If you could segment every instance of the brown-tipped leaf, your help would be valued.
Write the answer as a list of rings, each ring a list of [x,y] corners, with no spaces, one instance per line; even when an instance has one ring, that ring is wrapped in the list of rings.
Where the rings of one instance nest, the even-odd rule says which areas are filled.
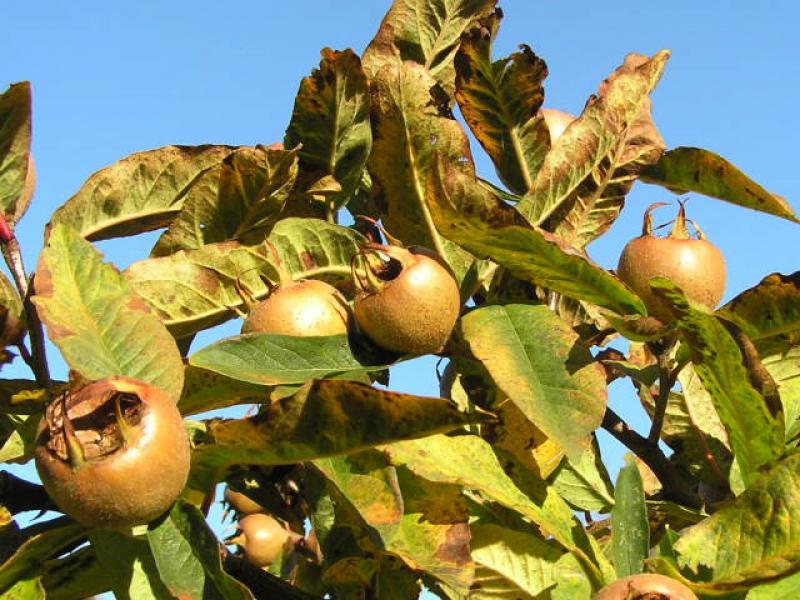
[[[14,224],[22,217],[30,201],[33,172],[33,164],[30,156],[31,134],[31,90],[29,81],[11,85],[0,97],[0,208],[7,222]]]

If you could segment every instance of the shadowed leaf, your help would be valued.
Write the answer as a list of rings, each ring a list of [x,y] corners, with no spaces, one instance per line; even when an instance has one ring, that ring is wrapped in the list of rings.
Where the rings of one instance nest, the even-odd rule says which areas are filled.
[[[414,0],[395,0],[381,23],[375,37],[364,52],[363,63],[368,76],[373,78],[385,64],[400,64],[404,61],[412,61],[424,66],[452,96],[455,73],[452,59],[458,49],[462,33],[475,21],[492,13],[496,0],[432,0],[425,2]]]
[[[601,84],[598,95],[591,97],[580,117],[561,135],[545,158],[529,192],[517,205],[518,210],[533,223],[555,233],[579,249],[608,229],[621,211],[625,197],[642,167],[657,160],[665,147],[651,120],[649,95],[659,80],[669,55],[668,51],[662,51],[649,58],[634,54],[627,56],[623,65]]]
[[[611,513],[613,534],[612,538],[616,572],[619,578],[641,573],[644,559],[648,557],[650,533],[642,479],[633,457],[626,454],[625,464],[618,474],[615,489],[615,502]]]
[[[114,597],[121,600],[137,600],[141,599],[170,600],[174,598],[161,580],[152,553],[145,539],[114,531],[94,530],[88,535],[102,568],[112,577]]]
[[[479,258],[489,258],[507,269],[517,278],[532,282],[570,297],[586,301],[622,314],[644,314],[645,310],[641,300],[613,275],[596,265],[583,253],[571,247],[559,238],[545,231],[526,224],[520,217],[481,201],[486,195],[470,175],[442,162],[429,182],[431,189],[431,213],[442,234],[454,240]]]
[[[102,255],[76,232],[60,225],[52,231],[48,245],[41,254],[35,277],[36,294],[33,299],[46,326],[48,337],[59,348],[68,366],[90,381],[114,375],[124,375],[147,382],[166,391],[177,401],[183,385],[183,363],[175,342],[161,322],[139,298],[131,292],[126,281],[113,266],[102,261]]]
[[[252,384],[233,379],[217,373],[188,365],[185,370],[184,386],[178,407],[182,415],[187,416],[240,404],[268,403],[272,387]]]
[[[339,208],[347,202],[359,186],[364,168],[370,152],[372,137],[369,115],[369,100],[367,80],[358,57],[352,50],[334,51],[325,47],[321,52],[322,58],[319,67],[302,80],[295,102],[292,117],[285,136],[284,146],[290,148],[299,147],[301,188],[305,188],[326,176],[332,176],[342,189],[332,196],[334,207]]]
[[[605,410],[606,399],[605,374],[601,366],[593,360],[587,348],[576,345],[578,337],[571,328],[544,306],[506,305],[475,309],[461,319],[461,332],[472,353],[485,367],[498,387],[520,410],[524,416],[573,458],[577,458],[588,448],[591,433],[600,426]]]
[[[92,241],[133,235],[165,226],[178,214],[185,200],[194,193],[208,193],[203,176],[216,167],[234,151],[234,146],[169,146],[133,154],[91,175],[78,192],[53,213],[47,231],[62,223],[79,232],[82,237]]]
[[[775,273],[768,275],[757,285],[741,293],[717,311],[718,315],[737,324],[757,346],[761,354],[783,352],[800,343],[800,270],[790,275]]]
[[[0,208],[9,224],[16,223],[25,212],[30,199],[29,180],[32,175],[33,164],[30,158],[31,132],[31,89],[28,81],[11,85],[0,97]]]
[[[737,205],[766,213],[796,222],[800,221],[792,208],[784,198],[769,192],[721,156],[704,149],[688,147],[679,147],[666,152],[658,162],[644,170],[639,178],[645,182],[664,186],[679,194],[694,192],[733,203]]]
[[[221,374],[232,379],[258,385],[272,385],[302,383],[310,379],[326,377],[347,372],[381,370],[389,365],[369,362],[370,356],[362,357],[358,350],[351,346],[348,336],[304,337],[268,334],[247,334],[218,341],[196,352],[188,359],[191,365]]]
[[[456,78],[456,97],[462,114],[473,133],[492,160],[503,183],[516,194],[526,194],[530,188],[550,146],[550,135],[546,124],[539,111],[544,98],[543,81],[547,75],[547,65],[526,45],[506,58],[491,62],[492,41],[499,26],[499,17],[495,15],[482,21],[463,36],[461,45],[455,58]]]
[[[245,303],[234,287],[237,278],[254,298],[263,300],[268,294],[268,286],[260,279],[262,275],[277,284],[278,274],[266,245],[245,246],[235,242],[223,242],[188,251],[181,251],[169,256],[143,260],[132,264],[125,272],[125,277],[138,295],[145,299],[176,337],[181,338],[236,317],[233,308],[243,309]],[[277,222],[268,239],[280,256],[284,267],[293,279],[322,278],[335,283],[350,280],[350,260],[364,239],[359,233],[349,228],[332,225],[317,219],[287,218]]]
[[[560,496],[576,509],[606,513],[614,503],[613,490],[608,473],[602,461],[596,438],[593,436],[591,445],[576,461],[564,460],[561,466],[552,479],[553,486]]]
[[[0,273],[0,350],[3,346],[14,345],[21,340],[25,332],[25,316],[23,313],[22,303],[15,287],[3,273]]]
[[[227,467],[234,464],[274,465],[287,464],[360,451],[377,445],[448,431],[473,422],[487,421],[486,413],[462,414],[448,401],[438,398],[429,398],[379,390],[364,384],[348,381],[323,380],[310,382],[293,395],[276,401],[267,407],[258,416],[239,420],[213,420],[208,422],[207,430],[208,442],[194,449],[189,489],[204,492],[215,482],[221,480]]]
[[[93,548],[87,547],[71,553],[65,557],[56,561],[48,561],[47,567],[42,576],[42,583],[46,592],[46,600],[75,600],[75,598],[86,598],[108,592],[113,588],[113,576],[103,568],[98,560]]]
[[[679,563],[697,572],[702,564],[711,570],[710,586],[718,588],[748,586],[794,572],[800,556],[800,530],[792,525],[800,508],[800,454],[795,453],[775,464],[770,470],[756,475],[747,489],[729,505],[695,526],[683,531],[674,548],[679,556]]]
[[[383,223],[389,233],[409,245],[421,245],[442,253],[460,282],[474,259],[455,244],[443,239],[437,232],[430,215],[431,191],[426,186],[434,166],[437,153],[446,161],[459,164],[463,168],[473,169],[467,137],[446,106],[439,105],[431,94],[436,82],[424,68],[413,63],[389,66],[380,71],[372,83],[372,118],[374,143],[368,164],[373,182],[373,190]]]
[[[759,468],[777,458],[783,450],[784,428],[781,418],[772,417],[764,398],[753,386],[740,349],[726,327],[714,316],[699,308],[693,307],[678,288],[667,279],[657,278],[650,282],[654,290],[670,302],[681,336],[687,345],[696,371],[710,395],[718,414],[728,433],[733,451],[741,470],[745,483],[749,482],[756,474]]]
[[[203,600],[210,597],[217,597],[229,600],[254,598],[250,592],[240,583],[223,571],[220,559],[220,548],[218,540],[207,524],[201,512],[195,507],[179,501],[173,507],[167,516],[158,522],[151,524],[148,530],[147,538],[161,580],[172,595],[183,600]]]
[[[794,438],[800,431],[800,346],[796,346],[782,353],[764,357],[762,363],[777,384],[784,413],[787,440]]]
[[[257,243],[263,240],[280,215],[297,176],[297,155],[295,151],[274,150],[258,146],[237,148],[222,161],[206,171],[193,185],[190,193],[186,195],[179,213],[159,239],[152,251],[152,256],[165,256],[180,250],[192,250],[207,244],[235,240],[245,243]]]

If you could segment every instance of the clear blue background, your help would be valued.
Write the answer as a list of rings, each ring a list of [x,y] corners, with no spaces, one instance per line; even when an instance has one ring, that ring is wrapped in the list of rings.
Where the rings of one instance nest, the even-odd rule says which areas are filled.
[[[34,94],[34,154],[40,179],[34,204],[18,229],[29,270],[34,268],[49,214],[73,194],[91,173],[131,153],[168,144],[257,144],[282,140],[299,81],[317,65],[321,47],[363,51],[391,2],[387,0],[318,0],[214,2],[205,1],[67,2],[29,0],[3,3],[0,43],[0,90],[16,81],[31,80]],[[587,97],[630,51],[650,54],[664,47],[674,52],[654,97],[654,117],[669,147],[684,145],[704,147],[720,153],[773,192],[786,196],[795,207],[800,176],[797,161],[797,138],[800,122],[796,105],[800,81],[800,42],[796,31],[800,10],[794,1],[739,2],[674,0],[667,3],[502,1],[505,17],[495,48],[496,57],[504,56],[527,42],[549,64],[545,105],[579,114]],[[798,269],[800,228],[787,222],[699,196],[689,202],[689,212],[726,255],[730,273],[726,300],[774,271],[789,273]],[[651,202],[672,198],[662,189],[637,184],[624,213],[607,236],[589,248],[593,259],[611,269],[626,240],[638,234],[643,209]],[[422,394],[437,394],[432,359],[421,359],[393,372],[392,388]],[[100,245],[120,268],[146,255],[155,235],[143,242],[133,238]],[[641,428],[645,423],[630,386],[614,385],[611,405]],[[622,450],[604,436],[603,447],[613,472],[617,469]],[[479,173],[493,178],[493,169],[474,143]],[[28,377],[19,361],[2,372],[5,377]],[[67,371],[50,350],[55,377],[65,377]],[[14,470],[33,478],[32,468]],[[234,333],[237,325],[229,325],[223,333]],[[194,347],[214,338],[207,334]]]

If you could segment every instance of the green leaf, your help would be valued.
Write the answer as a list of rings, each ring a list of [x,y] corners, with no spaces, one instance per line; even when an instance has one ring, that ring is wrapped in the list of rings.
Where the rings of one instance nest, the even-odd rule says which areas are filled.
[[[425,439],[392,444],[383,448],[393,464],[405,466],[419,476],[432,482],[454,484],[478,491],[482,495],[526,517],[542,530],[543,535],[549,535],[560,544],[579,558],[590,576],[599,581],[603,577],[595,561],[601,560],[590,546],[583,528],[578,526],[568,505],[549,487],[542,486],[538,491],[541,496],[535,502],[519,489],[505,472],[489,444],[477,436],[465,435],[454,437],[439,435]]]
[[[29,82],[22,82],[11,85],[0,97],[0,208],[9,224],[16,223],[23,215],[30,199],[30,190],[26,190],[28,178],[32,176],[33,165],[30,158],[31,130],[31,90]]]
[[[764,357],[762,363],[777,384],[783,409],[785,422],[787,440],[794,438],[800,431],[800,346],[796,346],[783,353]]]
[[[81,189],[52,215],[50,229],[62,223],[79,232],[83,238],[93,241],[133,235],[165,226],[177,215],[186,199],[196,193],[207,194],[209,183],[204,176],[217,166],[234,151],[234,146],[169,146],[133,154],[93,174],[84,184]]]
[[[663,150],[663,143],[649,116],[649,95],[658,83],[669,56],[669,51],[660,51],[650,58],[634,54],[628,55],[624,63],[601,85],[597,96],[590,99],[582,114],[558,139],[546,157],[530,191],[517,205],[518,210],[533,223],[557,234],[578,247],[582,247],[609,228],[620,212],[626,195],[639,169],[645,164],[655,161]]]
[[[674,547],[679,556],[679,563],[697,572],[702,564],[710,569],[710,586],[718,588],[746,587],[786,575],[794,571],[800,558],[800,530],[792,525],[800,508],[800,454],[795,453],[783,459],[767,471],[756,475],[746,490],[730,504],[702,522],[684,531]]]
[[[729,202],[737,205],[766,213],[800,223],[792,208],[784,198],[769,192],[721,156],[704,149],[688,147],[679,147],[666,152],[657,163],[644,170],[639,178],[645,182],[664,186],[679,194],[694,192]]]
[[[161,581],[153,556],[145,538],[135,537],[116,531],[93,530],[89,535],[89,539],[102,568],[112,577],[114,597],[120,600],[172,600],[174,597]]]
[[[733,451],[741,469],[745,485],[756,475],[758,468],[771,462],[782,453],[784,444],[784,424],[771,414],[764,398],[752,385],[741,351],[729,332],[715,316],[691,305],[680,290],[671,282],[663,278],[656,278],[650,282],[654,290],[671,303],[680,334],[687,345],[696,371],[710,395],[718,414],[728,433]]]
[[[556,563],[555,575],[556,585],[550,592],[551,600],[589,600],[592,596],[592,587],[590,582],[586,577],[582,567],[574,555],[567,553],[562,556]]]
[[[521,411],[525,417],[559,445],[570,457],[577,458],[589,445],[591,433],[600,426],[605,411],[606,397],[605,373],[600,364],[595,362],[586,347],[578,345],[578,337],[570,327],[542,305],[508,305],[478,308],[461,319],[461,333],[474,357],[483,363],[497,386]]]
[[[182,208],[167,230],[159,239],[152,251],[152,256],[165,256],[180,250],[192,250],[207,244],[235,240],[245,243],[261,242],[278,219],[297,176],[297,151],[272,150],[262,146],[238,148],[203,174],[183,201]]]
[[[292,117],[285,136],[284,147],[295,148],[299,146],[301,177],[303,187],[331,175],[341,187],[341,192],[331,197],[335,208],[340,208],[352,197],[359,185],[371,149],[372,137],[369,115],[369,100],[367,80],[358,57],[352,50],[335,51],[325,47],[321,52],[320,66],[302,80],[295,102]]]
[[[103,568],[92,547],[84,547],[67,555],[62,559],[48,561],[47,565],[41,580],[45,590],[47,600],[74,600],[78,598],[88,598],[110,591],[114,584],[113,576]]]
[[[378,546],[403,560],[409,567],[432,575],[449,586],[466,593],[473,576],[473,566],[469,558],[469,535],[467,505],[459,487],[433,484],[417,479],[406,470],[390,467],[382,453],[371,451],[343,457],[315,460],[314,465],[347,501],[365,523],[376,532]]]
[[[757,346],[761,355],[784,352],[793,346],[800,344],[800,270],[790,275],[775,273],[768,275],[757,285],[743,292],[717,311],[718,315],[737,324]]]
[[[187,416],[240,404],[254,404],[267,403],[273,388],[265,386],[251,384],[227,377],[214,372],[192,366],[187,366],[182,394],[178,404],[179,409],[182,415]]]
[[[586,301],[622,314],[645,314],[645,309],[641,300],[618,279],[591,261],[587,256],[546,231],[530,226],[518,217],[508,214],[506,210],[482,201],[486,196],[476,188],[479,184],[468,174],[448,164],[440,163],[431,180],[430,208],[434,221],[442,234],[457,242],[479,258],[489,258],[507,269],[517,278],[537,284],[570,297]]]
[[[223,375],[232,379],[258,385],[272,385],[302,383],[315,378],[320,379],[347,372],[368,372],[388,368],[387,364],[374,363],[357,356],[358,350],[350,345],[348,336],[305,337],[267,334],[247,334],[221,340],[198,351],[189,358],[189,363],[194,366]]]
[[[615,503],[611,514],[613,535],[612,539],[616,572],[619,578],[643,572],[643,560],[648,557],[650,533],[642,479],[632,455],[626,455],[624,465],[617,478],[615,490]]]
[[[223,571],[220,558],[220,545],[198,508],[179,501],[173,507],[169,514],[159,522],[149,525],[147,537],[161,580],[173,596],[183,599],[203,600],[210,597],[224,598],[228,600],[253,598],[250,592],[241,584]]]
[[[207,425],[207,443],[198,445],[193,452],[189,488],[204,493],[212,484],[221,479],[227,466],[235,464],[272,465],[287,464],[360,451],[381,444],[448,431],[470,423],[488,421],[486,413],[462,414],[448,401],[438,398],[429,398],[380,390],[356,382],[333,380],[311,381],[293,395],[270,404],[257,416],[246,419],[209,421]]]
[[[102,262],[102,256],[93,246],[67,227],[59,226],[52,230],[48,245],[41,254],[35,277],[36,294],[33,299],[46,326],[49,338],[59,349],[69,367],[91,381],[114,375],[124,375],[144,381],[165,390],[177,401],[183,385],[183,362],[174,340],[159,320],[139,298],[130,292],[127,282],[113,266]]]
[[[14,286],[3,273],[0,273],[0,350],[2,350],[2,346],[13,345],[22,339],[25,331],[25,316],[23,313],[23,307],[17,291]]]
[[[25,463],[32,457],[36,444],[36,435],[40,419],[39,415],[6,415],[0,414],[0,463]]]
[[[235,242],[223,242],[188,251],[179,251],[172,255],[135,262],[125,272],[125,277],[138,295],[145,299],[176,337],[182,338],[235,317],[234,308],[244,308],[244,301],[235,289],[236,279],[257,299],[267,297],[269,289],[259,276],[264,275],[272,282],[278,282],[278,273],[266,245],[245,246]],[[350,260],[364,239],[357,231],[315,219],[287,218],[278,222],[267,239],[280,255],[283,266],[293,279],[322,278],[336,283],[350,280]]]
[[[36,577],[29,579],[25,579],[18,582],[3,594],[3,600],[45,600],[47,596],[40,577]]]
[[[384,226],[390,234],[402,240],[407,245],[420,245],[436,250],[450,265],[460,282],[474,260],[455,244],[441,238],[431,218],[429,206],[433,200],[427,182],[435,165],[435,158],[438,153],[445,161],[457,163],[463,168],[473,169],[467,136],[449,110],[432,99],[432,89],[437,83],[422,66],[410,62],[400,65],[388,66],[379,72],[372,84],[372,120],[375,144],[368,163],[373,182],[373,190]]]
[[[36,578],[41,574],[43,566],[47,560],[56,555],[64,548],[83,537],[86,531],[84,527],[79,525],[68,525],[44,531],[32,536],[5,562],[0,567],[0,595],[21,580]]]
[[[423,3],[413,0],[395,0],[384,18],[376,35],[364,52],[363,61],[365,70],[370,78],[374,78],[380,69],[387,64],[397,65],[405,61],[412,61],[424,66],[451,95],[454,85],[454,71],[453,60],[460,43],[462,34],[476,21],[493,13],[496,0],[431,0]]]
[[[470,544],[472,557],[476,565],[472,597],[483,599],[531,600],[538,597],[555,584],[555,563],[563,553],[556,547],[529,533],[515,530],[490,523],[484,524],[477,522],[470,526],[471,537]]]
[[[552,483],[557,493],[572,506],[580,510],[606,513],[614,503],[613,489],[606,468],[602,461],[596,437],[593,436],[591,446],[581,454],[577,460],[564,460],[558,470],[552,478]]]
[[[746,600],[794,600],[800,596],[800,573],[796,573],[777,581],[758,586],[750,590],[746,596]]]
[[[500,178],[514,193],[525,194],[530,188],[550,146],[550,134],[544,119],[539,113],[544,97],[543,81],[547,75],[547,65],[526,45],[522,45],[520,50],[503,59],[491,62],[492,42],[500,23],[500,17],[496,15],[485,20],[465,34],[455,58],[456,80],[456,98],[465,121],[493,162]]]

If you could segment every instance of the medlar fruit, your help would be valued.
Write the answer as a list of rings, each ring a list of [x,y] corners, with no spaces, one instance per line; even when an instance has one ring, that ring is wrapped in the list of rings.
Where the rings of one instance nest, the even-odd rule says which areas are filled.
[[[683,583],[660,574],[637,574],[620,579],[601,589],[593,600],[697,600],[697,596]]]
[[[690,236],[687,227],[684,207],[681,203],[672,231],[667,238],[658,238],[653,235],[651,211],[664,203],[657,203],[650,206],[645,213],[642,235],[630,241],[623,249],[617,268],[617,276],[642,298],[650,315],[666,323],[672,321],[672,315],[668,304],[654,293],[650,286],[650,279],[660,276],[668,278],[680,287],[688,299],[712,309],[718,305],[724,293],[726,278],[726,265],[723,255],[716,246],[705,240],[701,230],[695,226],[698,235],[696,239]]]
[[[358,291],[354,301],[355,319],[361,331],[378,346],[400,353],[421,355],[440,351],[449,337],[460,312],[461,302],[458,285],[449,268],[437,255],[422,247],[405,248],[391,245],[368,244],[354,257],[353,274]]]
[[[281,554],[289,539],[301,538],[297,534],[293,535],[274,518],[263,513],[255,513],[244,517],[238,522],[239,535],[227,540],[226,543],[242,547],[246,560],[257,567],[266,567],[273,563]]]
[[[296,336],[328,336],[348,333],[349,313],[346,300],[333,286],[318,280],[301,280],[303,281],[281,283],[265,300],[252,305],[241,329],[241,333],[266,333]]]
[[[161,389],[128,377],[116,376],[94,382],[77,391],[68,391],[49,404],[38,427],[34,457],[37,470],[47,492],[62,511],[84,525],[105,529],[122,529],[147,523],[164,513],[181,493],[187,481],[190,462],[189,440],[175,402]]]

